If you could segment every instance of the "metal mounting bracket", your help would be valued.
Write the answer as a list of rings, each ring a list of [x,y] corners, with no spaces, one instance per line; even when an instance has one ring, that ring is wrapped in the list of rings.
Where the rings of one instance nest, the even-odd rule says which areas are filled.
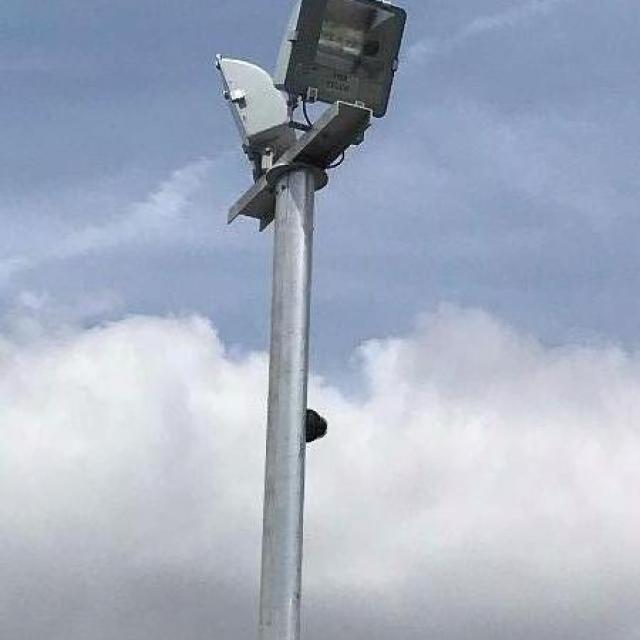
[[[288,150],[281,156],[267,174],[262,176],[230,209],[228,219],[229,224],[242,215],[260,220],[260,231],[267,228],[275,218],[275,184],[281,175],[299,166],[312,167],[316,172],[316,189],[322,189],[327,183],[326,169],[349,147],[362,141],[364,133],[370,125],[372,110],[359,106],[338,101],[328,109],[314,125],[312,129],[306,133]]]

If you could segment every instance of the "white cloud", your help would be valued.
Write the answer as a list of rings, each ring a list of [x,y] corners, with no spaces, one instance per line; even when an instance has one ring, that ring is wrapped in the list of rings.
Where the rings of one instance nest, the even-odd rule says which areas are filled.
[[[491,15],[480,16],[463,26],[458,31],[448,38],[438,40],[430,38],[425,38],[413,44],[408,51],[408,59],[413,62],[423,62],[434,56],[447,54],[474,38],[484,34],[516,27],[536,17],[545,15],[574,0],[529,0],[528,2],[519,4],[508,9]]]
[[[421,320],[413,335],[367,343],[361,350],[364,395],[350,398],[317,377],[312,384],[312,404],[330,417],[330,437],[311,448],[309,459],[305,591],[311,638],[320,613],[311,603],[328,602],[319,630],[346,616],[352,628],[370,635],[379,620],[404,619],[391,638],[419,638],[430,628],[444,640],[470,637],[629,638],[639,621],[629,598],[639,587],[640,524],[636,490],[640,484],[640,358],[616,348],[546,347],[505,327],[482,312],[446,308]],[[198,318],[133,318],[95,329],[17,343],[7,338],[0,343],[0,541],[0,562],[7,574],[0,599],[0,636],[19,638],[201,638],[214,628],[244,637],[213,591],[240,585],[244,619],[252,619],[258,568],[267,356],[227,352],[208,323]],[[203,588],[215,617],[196,628],[187,622]],[[368,620],[354,614],[366,601],[376,610]],[[44,580],[57,595],[45,598],[39,587]],[[154,620],[154,636],[145,635],[145,620]],[[351,637],[337,627],[332,637]],[[56,613],[56,634],[47,626]]]
[[[178,224],[185,222],[184,214],[191,197],[201,186],[204,179],[210,174],[213,163],[209,160],[201,160],[189,164],[175,172],[143,201],[132,206],[124,215],[115,217],[106,224],[86,227],[78,230],[65,239],[53,253],[56,258],[74,257],[123,243],[135,241],[140,242],[175,231]]]
[[[5,257],[0,259],[0,285],[5,284],[23,272],[42,267],[53,262],[81,257],[128,245],[161,247],[178,243],[195,244],[205,235],[213,236],[211,225],[224,229],[224,193],[227,185],[220,170],[227,160],[227,155],[223,154],[215,160],[200,159],[176,170],[165,180],[138,202],[115,203],[112,191],[116,186],[109,184],[107,198],[88,188],[86,193],[79,193],[75,188],[69,205],[62,199],[54,204],[54,214],[46,210],[53,205],[46,201],[29,203],[15,212],[9,208],[4,213],[9,226],[30,217],[37,221],[37,227],[28,229],[20,228],[15,234],[20,240],[9,237],[2,249]],[[64,210],[67,205],[74,209],[82,208],[81,214],[72,215]],[[51,219],[57,219],[57,224],[52,226]]]

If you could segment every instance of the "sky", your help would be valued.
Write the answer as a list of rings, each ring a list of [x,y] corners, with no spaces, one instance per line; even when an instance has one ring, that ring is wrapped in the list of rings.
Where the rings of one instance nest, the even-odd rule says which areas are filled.
[[[640,220],[639,5],[631,0],[405,0],[409,21],[390,108],[317,197],[310,404],[329,418],[330,434],[310,448],[306,513],[303,626],[305,639],[480,640],[640,640],[640,507],[640,353],[639,348]],[[12,640],[153,640],[256,637],[272,238],[248,219],[226,226],[226,210],[252,182],[212,64],[216,52],[245,58],[271,70],[290,7],[288,2],[68,0],[5,0],[0,21],[0,550],[0,637]]]

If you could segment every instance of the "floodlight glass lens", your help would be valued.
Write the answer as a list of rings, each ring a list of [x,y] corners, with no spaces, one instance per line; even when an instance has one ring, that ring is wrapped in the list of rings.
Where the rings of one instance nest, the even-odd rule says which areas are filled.
[[[350,74],[361,71],[373,79],[383,72],[383,65],[377,60],[382,48],[380,40],[381,24],[394,16],[389,11],[361,3],[356,0],[329,0],[321,28],[315,63],[345,74]]]

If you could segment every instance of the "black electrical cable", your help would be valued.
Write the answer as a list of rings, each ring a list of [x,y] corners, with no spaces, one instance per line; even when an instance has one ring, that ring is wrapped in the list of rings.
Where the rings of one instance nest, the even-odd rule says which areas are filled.
[[[303,110],[303,114],[307,123],[308,126],[312,128],[313,124],[308,114],[307,107],[307,102],[304,98],[302,101]]]
[[[329,169],[334,169],[342,165],[345,160],[345,153],[343,150],[340,157],[337,161],[332,164],[327,166],[326,168]]]
[[[309,116],[307,108],[308,100],[302,99],[303,114],[308,126],[312,129],[314,125]],[[326,169],[334,169],[342,165],[345,160],[345,152],[343,151],[341,155],[337,161],[332,164],[327,166]]]

